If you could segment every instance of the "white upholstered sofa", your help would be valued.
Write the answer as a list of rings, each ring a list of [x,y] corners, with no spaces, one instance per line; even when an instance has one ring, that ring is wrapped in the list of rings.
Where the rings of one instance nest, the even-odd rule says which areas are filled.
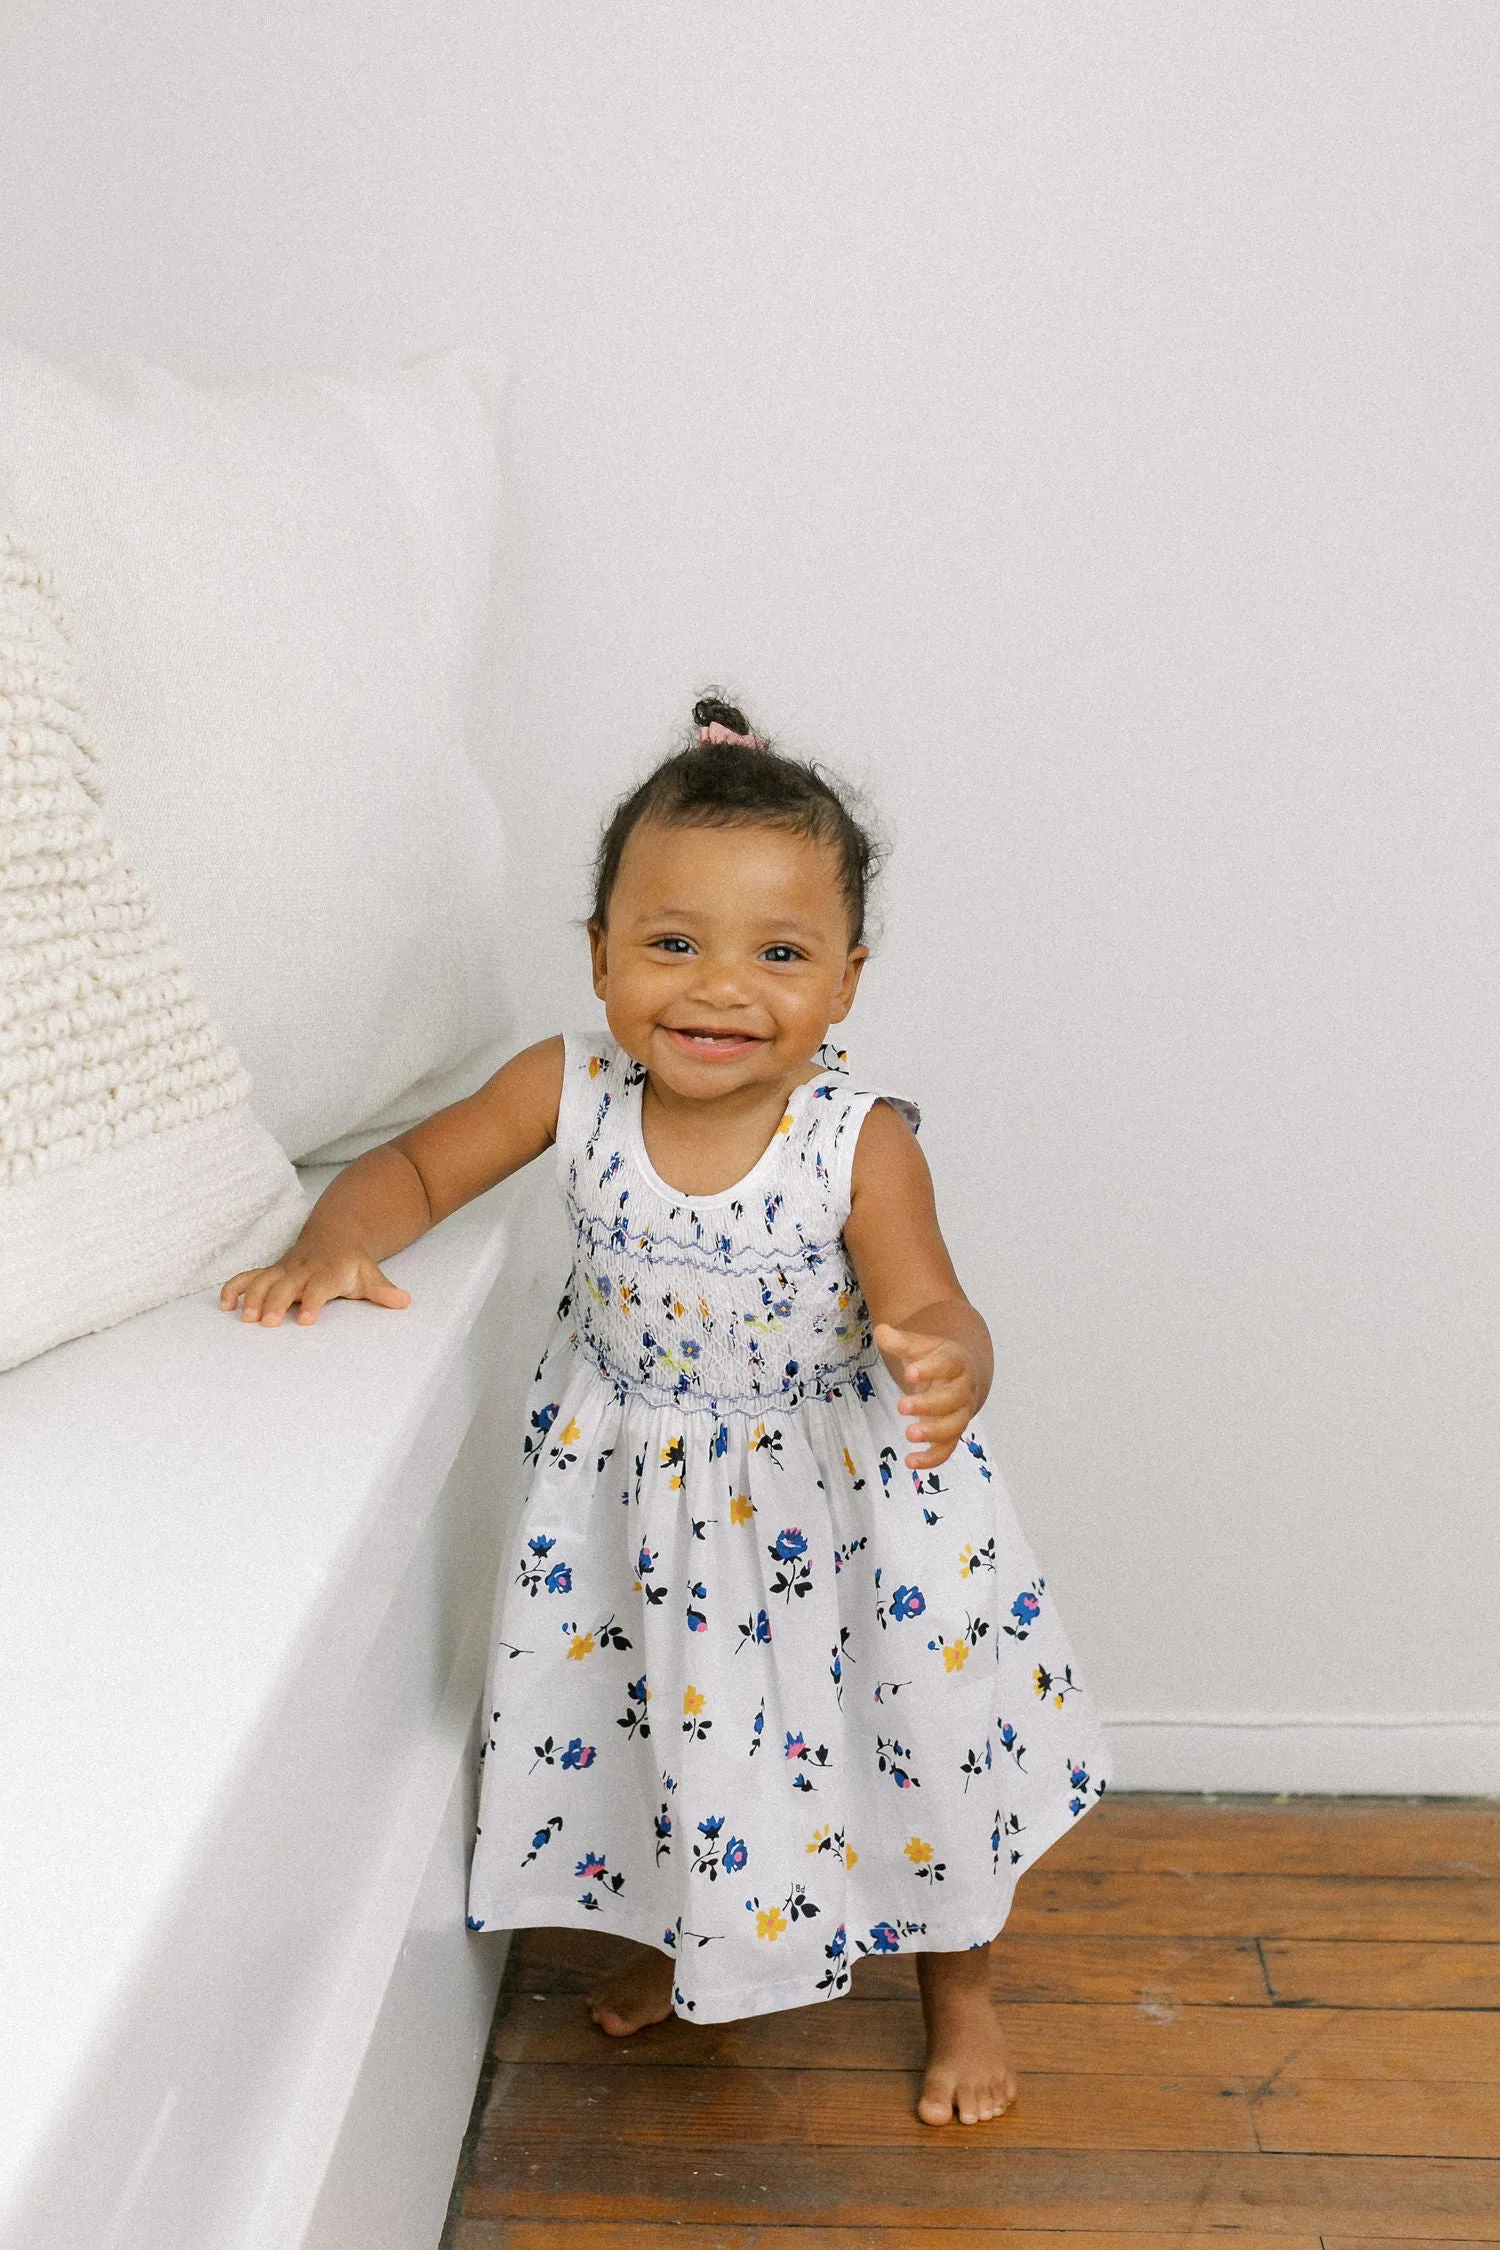
[[[508,1182],[396,1256],[389,1268],[413,1296],[404,1312],[336,1301],[312,1325],[260,1330],[221,1311],[211,1293],[182,1298],[0,1374],[0,1537],[3,1541],[5,1843],[0,1858],[5,2003],[0,2055],[0,2244],[10,2250],[435,2250],[482,2054],[505,1942],[466,1931],[463,1901],[496,1554],[515,1446],[509,1419],[529,1313],[506,1287]],[[302,1171],[315,1195],[337,1167]]]
[[[0,2250],[434,2250],[475,2085],[505,1941],[464,1926],[480,1706],[518,1394],[534,1350],[539,1293],[518,1278],[507,1182],[389,1261],[408,1308],[335,1301],[311,1327],[247,1325],[218,1305],[221,1282],[280,1253],[337,1166],[481,1083],[512,1043],[501,955],[504,849],[480,763],[502,755],[486,664],[497,639],[492,570],[501,487],[493,372],[460,351],[362,375],[205,390],[131,358],[60,370],[0,344],[0,1756]]]

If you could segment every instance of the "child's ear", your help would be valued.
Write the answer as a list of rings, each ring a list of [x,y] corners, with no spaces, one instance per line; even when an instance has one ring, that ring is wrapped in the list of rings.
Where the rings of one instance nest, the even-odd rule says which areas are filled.
[[[593,983],[597,997],[604,999],[607,976],[607,933],[604,925],[590,920],[587,926],[590,947]]]
[[[869,956],[869,948],[857,945],[848,955],[843,976],[836,995],[830,1021],[839,1022],[845,1018],[853,1004],[862,969]]]

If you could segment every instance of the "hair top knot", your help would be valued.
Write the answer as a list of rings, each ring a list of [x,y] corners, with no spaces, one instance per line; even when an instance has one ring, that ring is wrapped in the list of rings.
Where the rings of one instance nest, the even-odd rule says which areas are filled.
[[[710,694],[700,698],[693,707],[693,717],[699,728],[698,746],[740,746],[765,751],[769,746],[767,740],[751,730],[743,712],[736,707]]]

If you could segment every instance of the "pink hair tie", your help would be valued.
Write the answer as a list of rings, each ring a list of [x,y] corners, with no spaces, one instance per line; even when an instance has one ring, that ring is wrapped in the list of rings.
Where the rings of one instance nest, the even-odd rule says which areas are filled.
[[[764,750],[767,746],[765,740],[754,733],[742,734],[730,731],[719,721],[700,727],[698,739],[699,746],[712,745],[735,745]]]

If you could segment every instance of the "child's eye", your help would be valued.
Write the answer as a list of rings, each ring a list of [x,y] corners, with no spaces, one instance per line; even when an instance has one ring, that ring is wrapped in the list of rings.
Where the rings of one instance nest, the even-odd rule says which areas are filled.
[[[655,948],[682,953],[689,953],[692,949],[689,941],[679,936],[663,936],[651,942]]]
[[[763,949],[763,957],[778,962],[786,962],[798,960],[804,957],[799,949],[787,944],[776,944]]]

